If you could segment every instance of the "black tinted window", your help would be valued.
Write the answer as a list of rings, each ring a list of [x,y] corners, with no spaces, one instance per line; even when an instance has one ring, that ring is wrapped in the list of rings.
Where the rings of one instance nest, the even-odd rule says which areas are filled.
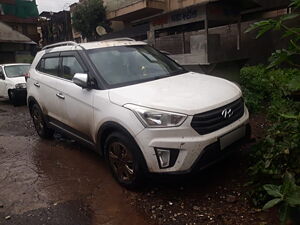
[[[62,68],[63,72],[62,74],[62,78],[69,79],[67,80],[72,80],[73,76],[77,73],[84,73],[84,70],[77,60],[74,56],[63,57]]]
[[[42,59],[38,68],[40,71],[45,73],[57,76],[59,76],[59,58],[57,57],[53,58],[48,58]]]

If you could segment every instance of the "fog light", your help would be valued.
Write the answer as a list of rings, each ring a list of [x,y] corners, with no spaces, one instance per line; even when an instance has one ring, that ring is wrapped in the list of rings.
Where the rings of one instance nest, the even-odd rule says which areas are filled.
[[[156,148],[156,152],[159,162],[160,166],[163,168],[167,168],[169,166],[170,162],[170,152],[169,150],[157,149]]]
[[[162,169],[169,168],[173,166],[174,166],[179,154],[179,150],[177,149],[167,149],[155,148],[155,150],[159,166]]]

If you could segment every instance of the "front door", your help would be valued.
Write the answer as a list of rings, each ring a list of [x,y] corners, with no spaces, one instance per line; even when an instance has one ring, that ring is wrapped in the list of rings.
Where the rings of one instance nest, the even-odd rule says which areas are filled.
[[[77,52],[73,51],[69,52],[61,52],[61,66],[62,70],[61,75],[61,79],[58,80],[58,85],[57,87],[61,96],[60,102],[60,106],[63,111],[62,118],[63,123],[72,129],[71,131],[79,136],[91,141],[92,137],[93,109],[93,90],[84,89],[74,84],[72,80],[73,76],[77,73],[88,73],[88,71]]]

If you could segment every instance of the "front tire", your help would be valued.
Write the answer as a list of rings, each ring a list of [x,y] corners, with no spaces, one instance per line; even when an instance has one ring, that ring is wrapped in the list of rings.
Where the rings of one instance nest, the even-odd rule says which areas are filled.
[[[34,125],[37,132],[40,137],[44,139],[49,139],[53,137],[54,131],[53,129],[48,128],[48,127],[44,119],[43,113],[42,112],[38,104],[36,103],[34,103],[30,110]]]
[[[128,189],[136,189],[141,187],[144,183],[144,171],[142,166],[142,162],[139,148],[132,138],[122,133],[118,132],[115,132],[108,136],[105,142],[104,148],[105,152],[105,157],[114,177],[118,182],[119,184]]]
[[[9,90],[8,93],[9,98],[10,102],[14,105],[12,106],[16,106],[15,107],[19,105],[19,104],[15,95],[13,91],[11,90]]]

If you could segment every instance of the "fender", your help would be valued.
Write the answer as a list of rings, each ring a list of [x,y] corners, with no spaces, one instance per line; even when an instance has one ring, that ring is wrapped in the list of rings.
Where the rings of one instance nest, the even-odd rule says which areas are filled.
[[[96,142],[97,148],[101,156],[104,156],[104,146],[105,140],[108,136],[110,134],[115,131],[118,131],[124,134],[130,138],[131,138],[133,142],[137,145],[139,150],[138,154],[141,160],[143,169],[148,172],[148,168],[143,154],[139,147],[139,146],[135,140],[135,138],[121,125],[115,122],[111,121],[107,121],[101,126],[97,134],[97,144]]]
[[[27,98],[27,104],[30,112],[30,110],[31,106],[35,103],[38,104],[38,103],[34,97],[30,96]]]

